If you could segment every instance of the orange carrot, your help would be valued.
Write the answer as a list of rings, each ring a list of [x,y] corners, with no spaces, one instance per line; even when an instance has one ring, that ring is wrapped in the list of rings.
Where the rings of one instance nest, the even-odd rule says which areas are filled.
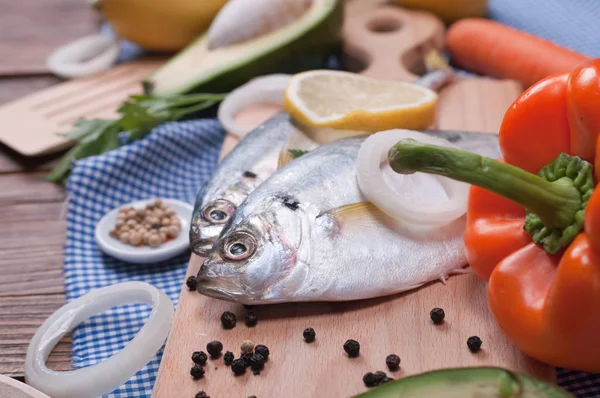
[[[447,30],[446,45],[453,61],[460,67],[469,71],[498,78],[508,78],[517,80],[526,88],[540,80],[552,74],[571,71],[591,58],[558,45],[534,35],[520,31],[493,21],[479,18],[462,19],[454,24]]]

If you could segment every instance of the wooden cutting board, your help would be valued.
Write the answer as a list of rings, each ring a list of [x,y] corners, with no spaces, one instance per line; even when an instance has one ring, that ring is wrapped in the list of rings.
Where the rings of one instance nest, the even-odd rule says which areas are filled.
[[[553,380],[554,369],[528,358],[511,345],[496,325],[487,305],[486,284],[471,274],[451,277],[446,285],[437,282],[412,292],[376,299],[344,303],[310,303],[261,306],[251,310],[259,316],[257,327],[249,328],[244,324],[245,307],[239,305],[206,297],[183,288],[153,393],[153,397],[192,397],[201,389],[213,397],[276,397],[297,398],[320,397],[348,397],[367,390],[361,379],[365,372],[382,370],[397,378],[438,368],[495,365]],[[416,48],[400,41],[404,55],[408,51],[418,52],[428,45],[441,45],[438,38],[440,23],[434,20],[436,27],[419,25],[432,16],[421,13],[408,13],[386,6],[374,7],[361,0],[355,0],[348,5],[345,29],[346,46],[355,59],[361,58],[370,76],[415,80],[418,57],[411,61],[412,69],[400,62],[393,63],[373,57],[374,44],[361,35],[353,34],[355,28],[367,33],[365,26],[401,26]],[[456,129],[496,133],[503,114],[522,89],[515,82],[484,79],[472,79],[449,87],[440,94],[437,128]],[[208,361],[205,378],[194,382],[188,373],[193,364],[190,358],[193,351],[205,350],[209,341],[218,340],[238,357],[241,342],[247,339],[270,348],[271,355],[264,371],[256,376],[249,372],[236,378],[221,359]],[[361,343],[361,355],[354,359],[348,358],[342,347],[346,339],[355,339]],[[238,325],[232,330],[223,330],[219,319],[223,311],[231,311],[238,315]],[[432,325],[428,312],[435,307],[442,307],[446,313],[446,322],[439,326]],[[389,372],[385,365],[385,357],[393,352],[401,357],[401,371]],[[466,345],[467,338],[473,334],[483,339],[483,350],[476,354],[470,353]],[[315,328],[317,339],[311,345],[303,341],[302,332],[307,327]],[[192,255],[187,275],[196,275],[202,262],[201,258]],[[222,156],[238,142],[230,135],[226,138]],[[394,41],[387,40],[387,56],[398,60],[407,58],[394,57]],[[382,35],[393,35],[401,32],[376,32]],[[267,116],[257,114],[255,122],[261,121]],[[415,14],[420,22],[413,24]]]

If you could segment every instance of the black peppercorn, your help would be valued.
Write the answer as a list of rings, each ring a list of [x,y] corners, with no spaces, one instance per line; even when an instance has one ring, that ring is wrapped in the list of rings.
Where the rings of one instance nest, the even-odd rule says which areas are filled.
[[[204,376],[205,372],[205,371],[200,365],[196,364],[191,368],[190,372],[190,376],[191,375],[193,379],[199,379]]]
[[[434,324],[438,325],[442,323],[443,323],[445,317],[445,313],[443,309],[439,308],[433,308],[430,312],[430,317]]]
[[[248,367],[250,366],[250,362],[253,355],[252,353],[247,352],[245,353],[241,353],[240,359],[241,358],[245,363],[247,368]]]
[[[345,342],[343,347],[346,353],[351,357],[357,357],[359,354],[360,349],[360,345],[357,341],[350,339]]]
[[[270,353],[268,347],[264,345],[256,345],[254,350],[255,354],[260,354],[266,359],[264,360],[268,360]]]
[[[231,329],[235,327],[236,325],[236,320],[237,322],[236,316],[233,312],[225,311],[221,316],[221,321],[223,328],[227,329]]]
[[[195,398],[209,398],[211,397],[207,395],[204,391],[202,391],[198,392],[195,396]]]
[[[193,291],[197,289],[197,280],[195,276],[189,276],[186,280],[186,285],[190,291]]]
[[[246,372],[246,364],[244,360],[240,358],[236,359],[232,362],[231,367],[232,370],[235,375],[240,375]]]
[[[221,342],[217,341],[212,341],[208,343],[206,347],[208,352],[212,358],[215,358],[219,357],[223,349],[223,346]]]
[[[224,361],[227,366],[230,366],[234,359],[234,355],[232,352],[228,351],[224,353]]]
[[[367,372],[363,377],[363,381],[366,387],[372,387],[376,386],[375,377],[373,373],[371,372]]]
[[[381,384],[384,379],[388,377],[387,376],[385,372],[381,371],[376,371],[374,374],[374,378],[376,385],[377,385]]]
[[[389,370],[394,371],[398,370],[400,365],[401,360],[399,356],[394,354],[391,354],[386,357],[386,364]]]
[[[250,366],[252,370],[261,370],[263,367],[264,369],[265,361],[264,357],[260,354],[254,354],[249,360]]]
[[[206,364],[207,358],[207,354],[202,351],[197,351],[192,353],[192,360],[193,362],[202,366]]]
[[[248,327],[252,327],[256,326],[258,319],[256,315],[252,312],[248,312],[245,316],[245,322]]]
[[[482,343],[482,340],[477,336],[470,336],[467,341],[467,345],[470,351],[474,353],[479,351],[481,347]]]
[[[303,333],[303,336],[306,342],[309,343],[314,341],[316,336],[316,334],[313,328],[306,328]]]

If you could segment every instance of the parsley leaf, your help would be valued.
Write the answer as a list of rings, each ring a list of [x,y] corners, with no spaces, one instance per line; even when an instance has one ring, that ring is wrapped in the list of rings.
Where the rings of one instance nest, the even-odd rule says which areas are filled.
[[[68,178],[73,163],[77,160],[96,155],[118,148],[119,144],[118,135],[122,132],[128,132],[130,141],[141,139],[156,126],[169,121],[176,121],[191,116],[195,113],[212,106],[222,100],[226,94],[188,94],[168,97],[155,97],[143,95],[133,95],[119,107],[118,111],[121,117],[117,119],[82,119],[77,121],[71,131],[60,135],[77,141],[73,148],[66,153],[58,164],[46,177],[47,181],[65,183]]]

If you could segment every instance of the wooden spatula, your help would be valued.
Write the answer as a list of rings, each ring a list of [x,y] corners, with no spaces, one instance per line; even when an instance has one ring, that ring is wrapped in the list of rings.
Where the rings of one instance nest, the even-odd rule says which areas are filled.
[[[106,118],[115,117],[118,106],[131,94],[138,94],[142,92],[141,81],[164,63],[163,59],[151,59],[132,62],[118,66],[108,71],[90,77],[68,81],[0,106],[0,141],[23,155],[34,156],[58,151],[70,145],[71,142],[56,134],[68,131],[75,121],[81,118]]]

